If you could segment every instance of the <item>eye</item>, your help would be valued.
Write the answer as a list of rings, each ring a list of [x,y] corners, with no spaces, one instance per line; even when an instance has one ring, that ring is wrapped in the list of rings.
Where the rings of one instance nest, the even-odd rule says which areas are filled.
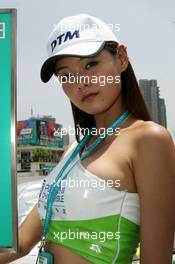
[[[64,74],[58,75],[59,80],[62,84],[63,81],[64,83],[69,81],[69,79],[71,75],[70,73],[66,73]]]
[[[94,66],[98,64],[98,61],[89,61],[91,62],[87,63],[85,68],[88,69],[90,69],[88,68]]]

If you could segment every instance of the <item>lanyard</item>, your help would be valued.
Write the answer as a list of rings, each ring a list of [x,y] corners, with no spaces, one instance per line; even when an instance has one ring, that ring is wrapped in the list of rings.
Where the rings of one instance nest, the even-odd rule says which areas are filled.
[[[51,188],[48,196],[46,210],[46,216],[44,221],[44,225],[42,235],[42,241],[44,241],[49,228],[49,224],[52,216],[52,206],[58,192],[59,186],[61,182],[68,174],[74,167],[74,166],[84,158],[100,143],[108,136],[108,129],[110,128],[114,129],[120,125],[130,114],[127,110],[124,113],[119,116],[105,132],[104,136],[101,135],[97,138],[95,142],[90,146],[86,152],[82,154],[82,155],[73,165],[68,171],[67,173],[63,175],[63,174],[65,170],[68,166],[75,158],[84,146],[90,137],[91,136],[91,132],[94,127],[90,128],[90,133],[87,133],[76,147],[75,149],[58,174],[54,182],[51,186]]]

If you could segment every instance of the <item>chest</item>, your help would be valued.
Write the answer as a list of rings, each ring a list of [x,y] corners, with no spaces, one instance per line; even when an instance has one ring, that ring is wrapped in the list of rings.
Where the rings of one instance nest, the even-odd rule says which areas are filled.
[[[130,140],[127,142],[118,142],[114,141],[110,144],[108,143],[97,147],[96,151],[92,152],[80,162],[81,167],[87,172],[88,172],[108,182],[113,182],[113,187],[119,190],[128,190],[128,192],[137,192],[135,183],[134,174],[132,167],[132,156],[134,152],[132,145],[130,144]]]
[[[131,149],[128,147],[122,149],[120,145],[109,144],[101,146],[80,162],[74,167],[68,175],[65,182],[62,182],[61,188],[59,190],[53,205],[53,215],[54,219],[81,219],[95,218],[100,216],[116,214],[116,209],[120,210],[121,204],[124,197],[124,192],[120,192],[125,189],[135,197],[136,190],[133,172],[130,166],[130,161],[132,153]],[[60,163],[43,185],[42,191],[40,197],[40,208],[43,213],[43,217],[45,215],[45,211],[44,207],[46,204],[49,192],[52,184],[58,172],[62,166]],[[120,151],[116,151],[117,146]],[[78,160],[79,156],[75,158]],[[108,188],[113,187],[115,188]]]

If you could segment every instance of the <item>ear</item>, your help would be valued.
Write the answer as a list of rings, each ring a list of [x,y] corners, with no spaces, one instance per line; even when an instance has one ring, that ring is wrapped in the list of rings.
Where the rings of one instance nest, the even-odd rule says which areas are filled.
[[[125,71],[127,69],[128,65],[128,60],[129,62],[128,57],[127,50],[125,49],[127,49],[123,44],[119,44],[117,49],[118,51],[118,59],[120,60],[120,64],[121,72]]]

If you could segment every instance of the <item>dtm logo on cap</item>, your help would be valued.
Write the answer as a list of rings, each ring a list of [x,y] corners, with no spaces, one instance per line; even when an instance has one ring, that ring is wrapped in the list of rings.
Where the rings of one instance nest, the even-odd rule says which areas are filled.
[[[72,40],[74,38],[80,38],[79,31],[80,30],[75,30],[73,33],[70,31],[67,32],[58,36],[55,40],[51,42],[51,45],[52,53],[57,45],[61,45],[64,41],[65,42],[69,40]]]

